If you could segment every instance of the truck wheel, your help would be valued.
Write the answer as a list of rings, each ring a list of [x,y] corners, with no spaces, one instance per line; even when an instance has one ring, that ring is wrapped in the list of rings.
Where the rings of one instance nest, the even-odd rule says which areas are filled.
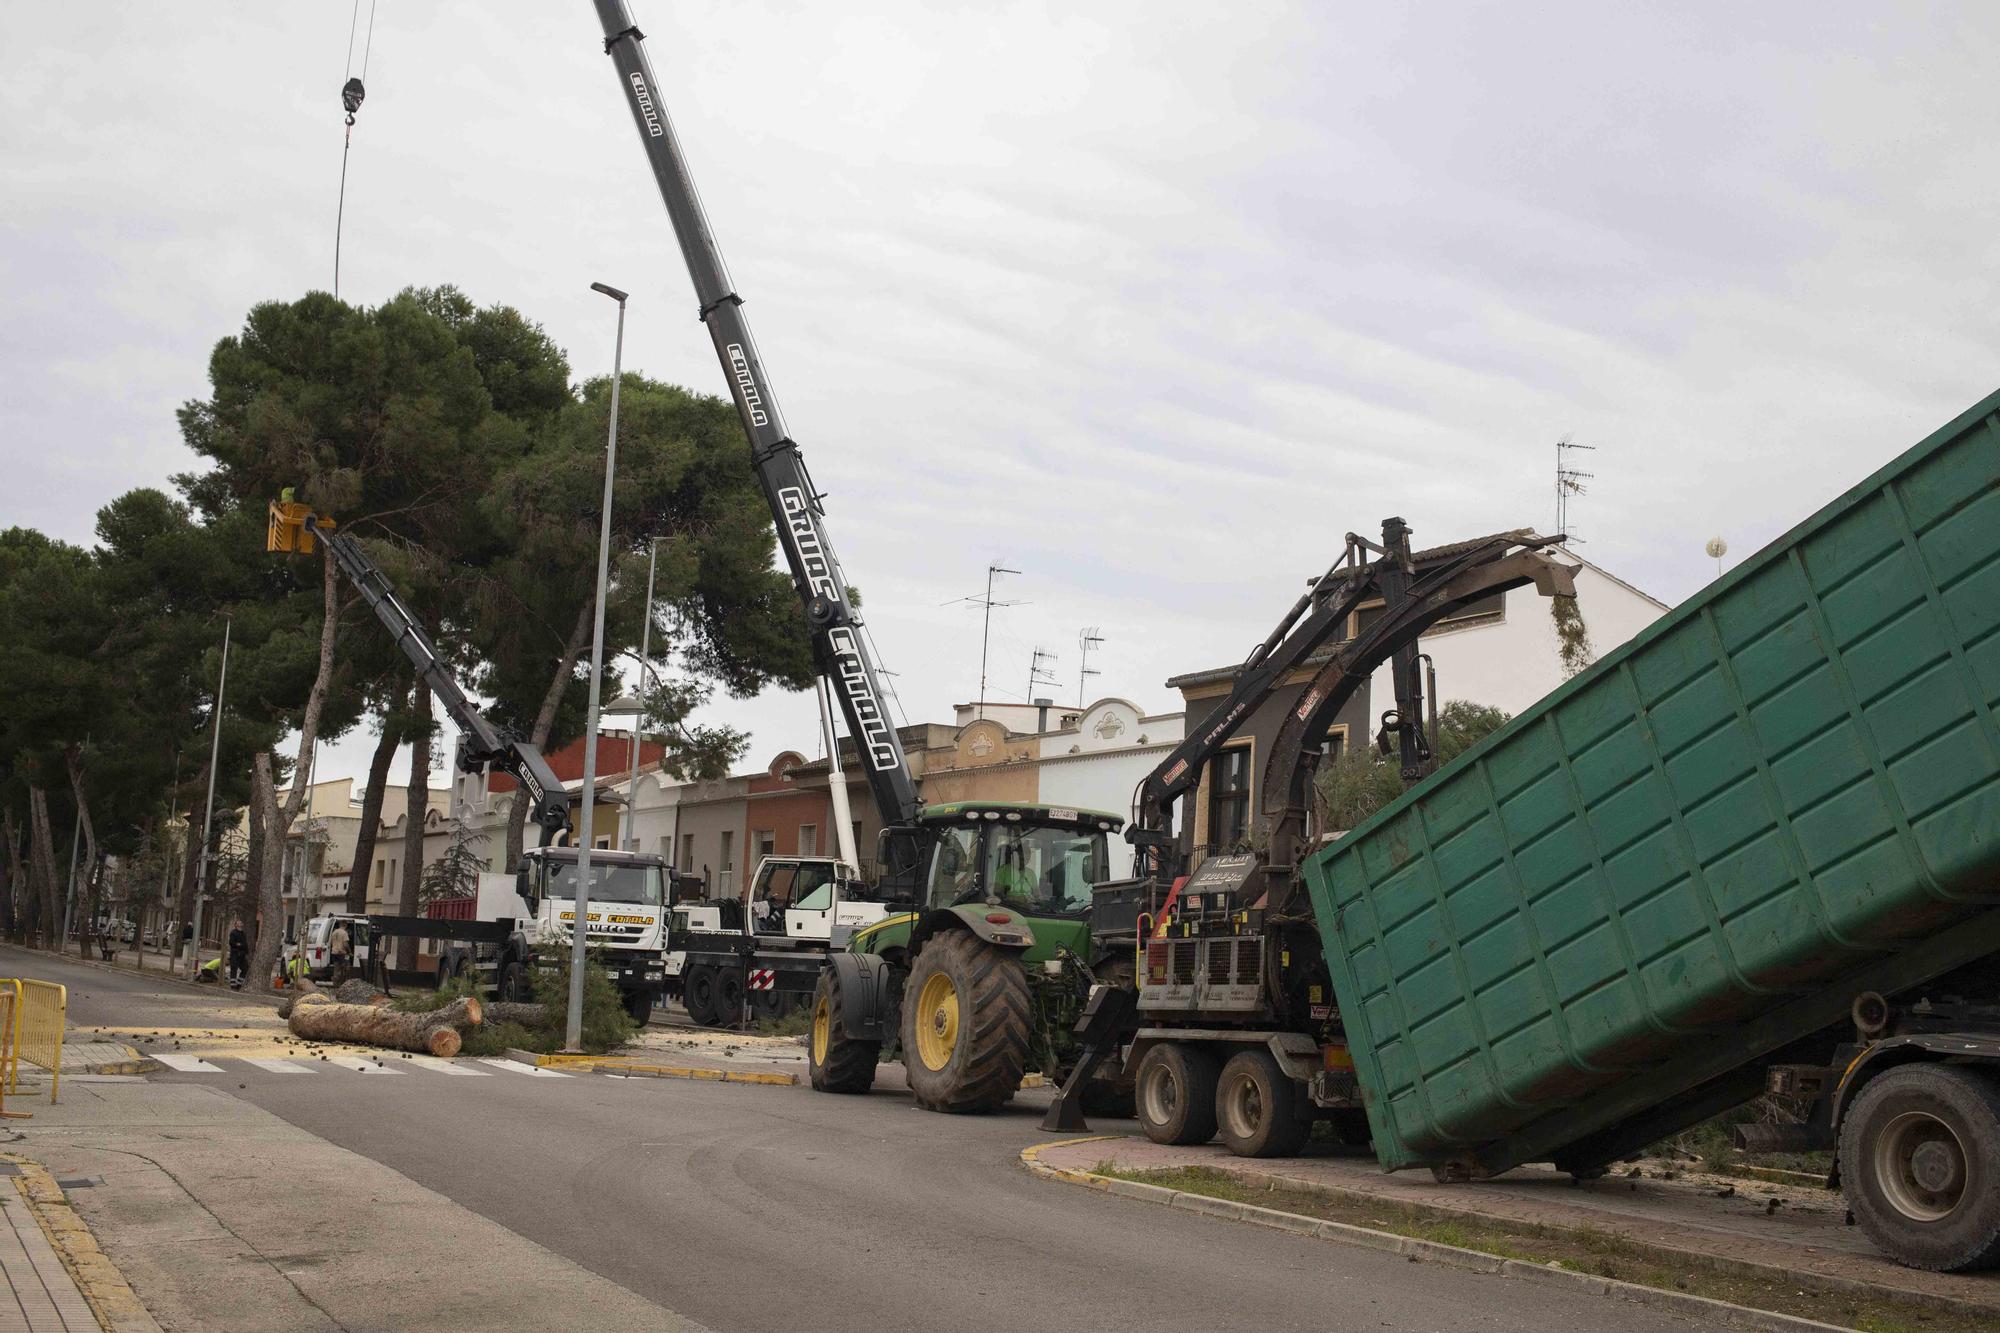
[[[737,970],[729,968],[718,968],[715,977],[715,992],[716,1026],[734,1027],[742,1022],[744,1015],[744,987],[742,974]]]
[[[688,968],[683,979],[683,1003],[692,1021],[701,1026],[713,1026],[716,1021],[715,971],[712,967],[701,965]]]
[[[1027,1061],[1030,1001],[1027,977],[1017,955],[980,940],[968,931],[953,929],[934,937],[916,957],[903,993],[902,1045],[908,1083],[918,1103],[928,1109],[948,1113],[984,1112],[1005,1104],[1019,1087]]]
[[[1297,1086],[1267,1049],[1241,1050],[1224,1065],[1216,1092],[1216,1119],[1222,1138],[1231,1152],[1239,1156],[1258,1158],[1292,1156],[1300,1150],[1309,1134],[1310,1126],[1299,1114]]]
[[[645,1027],[649,1020],[654,1006],[654,999],[652,993],[645,991],[629,992],[624,998],[626,1011],[634,1023],[641,1028]]]
[[[1135,1075],[1136,1113],[1142,1130],[1153,1142],[1171,1145],[1206,1144],[1216,1133],[1216,1091],[1218,1084],[1218,1065],[1212,1054],[1199,1047],[1177,1043],[1165,1043],[1148,1048]]]
[[[872,1087],[880,1057],[880,1043],[851,1039],[846,1035],[842,997],[835,972],[829,966],[820,973],[812,1003],[812,1024],[808,1046],[810,1083],[815,1090],[831,1093],[864,1093]]]
[[[499,985],[500,998],[505,1002],[532,1003],[532,986],[526,967],[520,960],[507,962],[502,970]]]
[[[1983,1075],[1963,1069],[1921,1064],[1892,1069],[1869,1082],[1844,1116],[1838,1157],[1844,1193],[1863,1231],[1891,1257],[1913,1268],[1956,1272],[2000,1263],[2000,1088]]]

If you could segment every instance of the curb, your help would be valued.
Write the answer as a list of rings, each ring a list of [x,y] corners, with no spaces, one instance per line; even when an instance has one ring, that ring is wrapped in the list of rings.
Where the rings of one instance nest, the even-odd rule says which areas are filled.
[[[1332,1221],[1045,1164],[1039,1160],[1043,1149],[1080,1143],[1114,1140],[1123,1136],[1108,1135],[1047,1141],[1022,1150],[1021,1164],[1033,1174],[1135,1200],[1330,1241],[1400,1254],[1414,1262],[1433,1262],[1484,1274],[1534,1281],[1600,1296],[1613,1297],[1730,1327],[1773,1333],[1852,1333],[1843,1326],[1748,1307],[1713,1299],[1488,1254],[1483,1252]]]
[[[101,1325],[112,1333],[160,1333],[160,1328],[111,1259],[103,1252],[90,1230],[73,1209],[59,1185],[42,1165],[12,1153],[0,1153],[0,1159],[15,1165],[20,1172],[16,1185]]]
[[[697,1081],[778,1086],[797,1086],[798,1079],[796,1074],[749,1071],[725,1071],[692,1066],[666,1065],[637,1061],[627,1057],[575,1055],[536,1055],[527,1052],[509,1051],[509,1057],[541,1067],[649,1078],[673,1078]]]

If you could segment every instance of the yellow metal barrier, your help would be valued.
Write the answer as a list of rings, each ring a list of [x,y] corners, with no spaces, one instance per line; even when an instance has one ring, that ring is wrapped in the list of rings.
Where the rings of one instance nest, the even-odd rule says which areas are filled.
[[[51,1071],[51,1103],[55,1103],[59,1090],[61,1055],[65,1036],[67,996],[66,986],[30,979],[0,979],[0,994],[6,995],[11,1016],[5,1026],[5,1070],[7,1091],[18,1091],[18,1069],[21,1059]]]

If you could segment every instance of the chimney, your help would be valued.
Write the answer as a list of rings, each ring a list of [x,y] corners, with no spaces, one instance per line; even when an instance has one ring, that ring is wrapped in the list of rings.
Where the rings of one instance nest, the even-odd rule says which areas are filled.
[[[1054,699],[1047,697],[1040,697],[1032,700],[1033,705],[1038,709],[1037,732],[1046,732],[1048,728],[1048,716],[1050,708],[1054,706]]]

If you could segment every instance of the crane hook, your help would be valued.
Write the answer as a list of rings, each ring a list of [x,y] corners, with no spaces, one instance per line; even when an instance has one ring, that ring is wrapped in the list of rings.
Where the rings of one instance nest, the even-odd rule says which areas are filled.
[[[351,127],[355,124],[355,113],[360,109],[365,97],[365,88],[360,77],[350,77],[342,88],[341,95],[343,105],[346,112],[346,124]]]

